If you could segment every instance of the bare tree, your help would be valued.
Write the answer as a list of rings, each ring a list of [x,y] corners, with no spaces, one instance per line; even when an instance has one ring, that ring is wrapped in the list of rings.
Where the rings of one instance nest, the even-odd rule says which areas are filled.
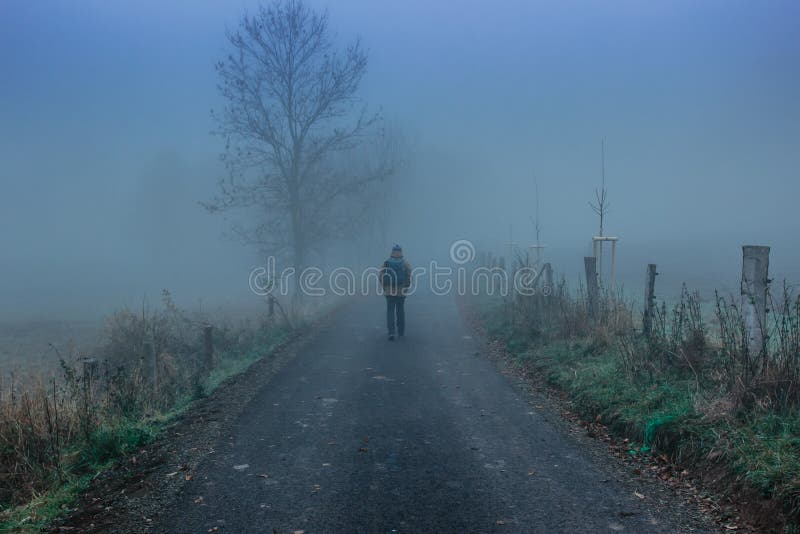
[[[340,50],[335,50],[329,29],[327,12],[315,13],[299,0],[279,0],[267,7],[260,7],[255,15],[244,14],[237,30],[226,35],[233,52],[215,66],[220,79],[219,89],[227,104],[221,112],[211,112],[218,125],[217,133],[227,139],[223,158],[228,174],[220,180],[220,194],[205,206],[211,211],[239,208],[255,209],[258,215],[254,224],[233,228],[244,241],[258,246],[264,253],[286,257],[298,271],[306,266],[310,252],[330,238],[340,235],[358,220],[353,210],[346,208],[375,181],[391,174],[391,161],[383,161],[373,165],[354,165],[351,161],[356,149],[379,122],[378,115],[369,115],[355,95],[367,68],[367,58],[358,40]]]
[[[599,217],[599,232],[598,237],[604,238],[604,228],[605,218],[608,212],[609,204],[607,197],[605,170],[605,147],[604,138],[601,141],[601,172],[602,180],[600,189],[595,189],[595,203],[590,202],[590,206]],[[597,258],[599,274],[602,278],[603,254],[603,249],[604,241],[601,239],[594,244],[600,249],[595,251],[595,257]],[[612,275],[613,273],[613,257],[612,259]]]
[[[599,237],[604,237],[604,220],[609,208],[609,204],[607,200],[607,195],[605,175],[605,157],[604,138],[601,142],[601,172],[602,180],[600,189],[595,189],[595,203],[590,202],[590,205],[595,212],[599,217]]]
[[[534,172],[533,174],[535,201],[535,214],[530,218],[533,225],[535,234],[535,243],[534,247],[536,251],[536,264],[538,267],[541,257],[542,246],[540,240],[541,229],[540,214],[540,200],[538,180]]]

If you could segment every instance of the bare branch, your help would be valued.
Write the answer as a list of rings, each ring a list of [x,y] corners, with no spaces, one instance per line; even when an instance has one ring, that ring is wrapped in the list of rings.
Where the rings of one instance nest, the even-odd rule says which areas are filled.
[[[302,266],[310,248],[356,221],[361,210],[352,208],[370,183],[385,179],[393,171],[394,165],[355,169],[343,167],[340,155],[356,151],[380,121],[378,115],[369,114],[365,108],[355,111],[359,100],[356,94],[367,68],[367,58],[358,39],[340,51],[334,48],[328,26],[328,14],[311,10],[300,0],[278,0],[267,7],[260,7],[255,14],[245,14],[236,30],[228,33],[227,39],[232,51],[215,66],[219,77],[219,90],[226,103],[220,112],[212,114],[217,124],[216,133],[226,139],[226,149],[222,157],[228,175],[220,180],[218,197],[202,205],[211,211],[245,208],[260,210],[260,220],[249,228],[237,227],[235,231],[247,243],[291,254],[295,266]]]

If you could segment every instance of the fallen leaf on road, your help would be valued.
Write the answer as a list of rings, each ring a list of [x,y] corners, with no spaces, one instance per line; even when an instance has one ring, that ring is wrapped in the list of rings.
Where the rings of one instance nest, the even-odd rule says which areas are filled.
[[[496,523],[496,525],[505,525],[505,521],[503,520],[497,520]]]
[[[241,471],[246,469],[249,468],[249,464],[241,464],[239,465],[234,465],[233,468],[234,469],[238,471]]]
[[[645,495],[635,490],[634,495],[640,499],[645,499]]]
[[[528,472],[528,476],[534,476],[535,474],[535,470],[531,470]]]
[[[209,533],[216,532],[219,530],[219,527],[215,526],[216,527],[209,528],[208,531]]]
[[[364,447],[362,447],[357,450],[360,452],[368,452],[368,448]]]
[[[315,492],[319,492],[321,490],[321,486],[318,484],[314,484],[312,487],[312,492],[317,493]]]
[[[204,500],[202,496],[198,496],[194,501],[195,504],[200,504],[204,502]]]
[[[270,476],[270,475],[265,473],[263,474],[258,474],[257,477],[264,478],[269,478]]]
[[[304,534],[304,531],[302,530],[296,530],[292,533],[295,534]]]
[[[328,467],[332,465],[329,463],[322,463],[322,467]]]

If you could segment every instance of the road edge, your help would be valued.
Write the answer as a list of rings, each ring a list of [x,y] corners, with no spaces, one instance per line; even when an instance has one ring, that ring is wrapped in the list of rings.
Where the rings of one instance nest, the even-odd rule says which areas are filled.
[[[258,392],[269,385],[277,374],[296,357],[302,349],[311,343],[340,310],[350,304],[350,299],[339,303],[273,347],[241,373],[227,378],[208,396],[194,401],[185,411],[161,430],[155,440],[135,453],[119,460],[107,470],[97,475],[66,515],[52,522],[47,530],[51,532],[107,532],[128,533],[153,531],[156,520],[174,501],[199,464],[215,453],[214,446]]]

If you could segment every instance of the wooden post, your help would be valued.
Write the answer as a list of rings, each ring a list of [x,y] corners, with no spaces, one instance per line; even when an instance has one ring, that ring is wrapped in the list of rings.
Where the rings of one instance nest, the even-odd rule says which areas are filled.
[[[596,268],[597,261],[597,257],[584,257],[585,268],[585,272],[587,288],[587,308],[590,318],[596,319],[598,313],[599,291],[598,280]]]
[[[203,327],[204,343],[204,352],[206,369],[210,371],[213,367],[214,361],[213,334],[213,327],[210,325],[206,325]]]
[[[748,339],[748,344],[751,354],[756,355],[761,354],[765,347],[767,330],[766,318],[769,257],[770,247],[764,246],[743,246],[743,259],[741,289],[741,300],[744,323]]]
[[[604,243],[601,239],[598,243],[598,254],[596,255],[597,263],[598,283],[598,287],[602,283],[603,269],[603,245]]]
[[[645,305],[643,319],[643,331],[646,336],[650,335],[652,328],[652,323],[654,314],[655,302],[654,286],[657,273],[656,268],[657,270],[656,264],[648,264],[646,272],[645,297]]]
[[[611,257],[610,280],[609,288],[611,292],[612,305],[613,304],[614,294],[613,295],[614,285],[615,262],[616,248],[616,242],[618,241],[618,237],[612,236],[605,236],[601,235],[592,237],[593,245],[593,255],[596,260],[596,270],[598,273],[598,288],[603,284],[603,243],[607,241],[611,241]]]

